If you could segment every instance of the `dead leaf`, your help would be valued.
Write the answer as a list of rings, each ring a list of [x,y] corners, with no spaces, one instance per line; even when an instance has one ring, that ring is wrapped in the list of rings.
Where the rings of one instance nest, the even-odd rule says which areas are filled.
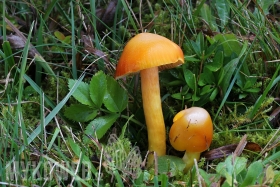
[[[229,144],[231,145],[226,145],[209,151],[202,153],[201,157],[205,157],[206,160],[214,160],[219,158],[223,158],[233,153],[236,149],[237,148],[238,144]],[[248,150],[254,152],[259,152],[261,151],[261,147],[257,144],[252,142],[248,142],[244,148],[246,150]]]

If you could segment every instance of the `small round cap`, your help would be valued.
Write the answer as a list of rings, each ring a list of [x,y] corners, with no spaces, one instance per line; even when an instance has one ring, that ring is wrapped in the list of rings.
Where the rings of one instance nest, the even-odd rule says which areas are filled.
[[[170,143],[175,149],[179,151],[196,152],[202,152],[209,148],[212,141],[213,135],[213,126],[211,118],[209,114],[205,109],[198,107],[194,107],[183,110],[175,115],[169,134]]]
[[[159,66],[160,70],[172,68],[176,66],[180,65],[184,63],[184,56],[182,51],[180,47],[176,44],[170,40],[162,36],[156,34],[148,33],[142,33],[135,36],[129,41],[125,47],[117,65],[115,76],[115,78],[119,78],[127,75],[131,73],[135,73],[141,71],[141,70]]]

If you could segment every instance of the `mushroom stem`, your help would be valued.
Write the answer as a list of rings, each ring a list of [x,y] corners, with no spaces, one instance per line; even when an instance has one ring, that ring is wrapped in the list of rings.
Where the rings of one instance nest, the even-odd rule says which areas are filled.
[[[184,169],[184,173],[186,173],[191,169],[194,164],[194,159],[196,159],[198,161],[200,158],[200,154],[202,153],[198,152],[188,152],[186,151],[183,157],[184,158],[182,158],[186,165]]]
[[[152,67],[154,68],[145,69],[140,71],[141,79],[141,85],[143,105],[146,123],[147,128],[148,136],[149,151],[155,151],[159,157],[166,154],[166,136],[164,120],[162,110],[159,81],[158,67]],[[148,166],[151,166],[153,162],[153,154],[150,154],[148,161]]]

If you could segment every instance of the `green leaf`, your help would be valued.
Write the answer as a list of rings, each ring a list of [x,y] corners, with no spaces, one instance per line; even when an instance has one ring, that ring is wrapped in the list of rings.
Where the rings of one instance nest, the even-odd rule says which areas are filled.
[[[223,79],[221,83],[221,87],[223,91],[223,93],[225,93],[228,87],[231,80],[233,74],[239,62],[240,58],[236,58],[232,60],[227,64],[225,65],[223,69],[224,69],[224,74]]]
[[[229,18],[230,8],[228,1],[222,0],[216,0],[215,2],[215,6],[217,10],[217,12],[221,22],[221,27],[224,28],[224,27],[228,22]]]
[[[207,186],[211,186],[212,182],[212,177],[214,177],[214,174],[211,174],[209,171],[209,173],[205,171],[204,170],[199,168],[199,173],[203,179],[203,180],[206,184]]]
[[[97,112],[99,112],[88,106],[80,104],[74,104],[67,108],[66,108],[65,112],[65,116],[70,119],[77,122],[85,122],[93,119],[97,116]]]
[[[223,53],[222,51],[218,51],[215,55],[213,61],[214,62],[207,63],[206,68],[208,68],[210,71],[215,72],[217,71],[222,67],[223,63]]]
[[[216,50],[219,45],[219,42],[213,42],[213,44],[212,44],[208,47],[207,45],[203,60],[207,59],[208,57],[212,55],[215,50]],[[208,37],[207,37],[208,39],[210,38]],[[222,51],[217,51],[220,52]]]
[[[61,42],[68,44],[72,43],[71,42],[71,37],[72,39],[71,35],[67,36],[66,36],[64,40]]]
[[[217,165],[216,169],[217,173],[218,173],[226,178],[226,182],[230,185],[234,185],[232,184],[233,180],[233,176],[236,175],[237,175],[246,168],[246,165],[247,159],[243,157],[236,157],[233,163],[232,159],[232,155],[231,155],[226,158],[225,162],[221,162]]]
[[[191,96],[191,101],[199,101],[201,99],[199,98],[201,97],[194,95]]]
[[[198,56],[200,57],[201,55],[201,50],[199,44],[195,43],[197,42],[191,41],[190,41],[192,48],[195,52],[197,55]]]
[[[201,72],[198,83],[200,86],[203,86],[207,84],[211,84],[215,83],[215,78],[213,74],[210,70],[205,68],[203,72],[202,74]]]
[[[200,93],[200,95],[203,95],[213,91],[213,86],[211,85],[207,85],[203,87]]]
[[[194,57],[195,55],[191,56],[185,56],[184,59],[186,61],[195,62],[199,62],[200,60]]]
[[[241,46],[237,39],[236,35],[232,34],[217,34],[211,39],[214,39],[209,41],[212,42],[219,42],[219,44],[223,46],[224,52],[224,56],[228,57],[232,55],[232,53],[236,53],[238,56],[241,50]]]
[[[88,167],[86,168],[89,169],[93,174],[98,172],[95,167],[92,163],[88,156],[81,154],[82,150],[83,151],[77,143],[75,143],[73,139],[68,138],[67,141],[70,146],[76,157],[78,157],[82,156],[83,157],[78,159],[82,159],[82,164],[84,164],[83,168],[84,167]]]
[[[86,128],[85,133],[86,134],[90,135],[99,139],[103,137],[104,135],[117,119],[120,116],[117,114],[110,114],[108,115],[99,117],[95,119],[91,122],[90,123]],[[88,138],[86,136],[85,142],[89,141],[88,140]]]
[[[107,76],[107,91],[104,97],[104,104],[107,109],[112,112],[119,112],[123,111],[126,107],[128,102],[128,96],[126,91],[121,87],[120,86],[114,78]]]
[[[183,66],[183,70],[185,80],[188,86],[193,90],[194,90],[196,85],[195,84],[195,74],[194,74],[188,69],[184,68],[185,67],[187,66]]]
[[[269,10],[272,6],[273,5],[278,2],[280,1],[276,0],[264,0],[266,1],[262,0],[257,0],[257,4],[261,7],[265,15],[269,14]]]
[[[199,33],[196,38],[196,43],[199,47],[200,54],[204,53],[202,54],[206,53],[204,51],[204,36],[202,32],[199,32]]]
[[[249,117],[251,120],[259,109],[264,100],[267,96],[267,95],[272,87],[280,81],[280,75],[278,74],[280,70],[280,67],[279,64],[271,79],[269,83],[265,89],[262,95],[261,94],[255,103],[252,111],[249,116]]]
[[[14,57],[11,46],[9,41],[3,41],[2,48],[3,46],[3,50],[5,55],[4,56],[6,57],[3,57],[5,61],[5,66],[6,70],[5,68],[5,73],[7,73],[11,70],[15,63],[14,58]],[[15,76],[16,68],[14,68],[12,72],[12,76]]]
[[[80,156],[81,150],[81,149],[78,144],[75,143],[72,139],[68,138],[67,141],[75,155],[78,156]]]
[[[90,97],[89,85],[87,83],[83,82],[81,82],[78,86],[78,87],[73,94],[73,97],[82,104],[90,106],[93,106],[93,104]],[[68,87],[71,88],[76,84],[77,84],[78,81],[77,80],[69,79],[68,83]]]
[[[239,94],[239,97],[237,98],[242,99],[248,96],[248,93],[243,93]]]
[[[225,72],[223,68],[221,68],[219,72],[218,79],[218,84],[216,85],[220,85],[222,82],[225,75]]]
[[[257,93],[262,89],[258,88],[250,88],[248,89],[243,90],[250,93]]]
[[[176,94],[172,94],[171,97],[175,99],[182,100],[183,100],[183,96],[182,93],[174,93]]]
[[[216,97],[218,93],[218,88],[215,88],[211,94],[209,99],[211,100],[209,101],[213,101]]]
[[[178,172],[182,172],[184,169],[186,165],[182,159],[183,158],[174,157],[176,156],[164,155],[166,156],[162,156],[158,157],[158,171],[160,174],[165,173],[165,174],[168,173],[171,177],[176,175]]]
[[[213,31],[218,31],[218,29],[215,19],[216,18],[212,15],[210,7],[205,3],[204,3],[200,11],[200,13],[201,17],[205,20]]]
[[[107,88],[107,83],[106,76],[102,71],[98,71],[92,78],[90,84],[90,97],[94,104],[96,108],[100,108],[103,102],[105,94],[106,94]]]
[[[64,34],[58,31],[55,31],[54,34],[56,38],[57,38],[62,42],[65,38]]]
[[[259,177],[263,170],[263,165],[260,161],[256,161],[249,165],[248,170],[245,178],[243,182],[240,187],[244,187],[256,184],[257,180],[258,182],[258,177]]]
[[[277,176],[276,178],[275,175],[275,173],[272,166],[270,165],[266,168],[265,173],[265,182],[264,180],[263,184],[268,184],[266,183],[271,184],[273,182],[274,178],[274,176],[276,180]]]

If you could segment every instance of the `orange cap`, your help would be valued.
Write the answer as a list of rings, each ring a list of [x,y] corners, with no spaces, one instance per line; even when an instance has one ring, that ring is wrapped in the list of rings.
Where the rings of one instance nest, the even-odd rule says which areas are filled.
[[[213,127],[211,118],[209,114],[205,109],[198,107],[192,107],[179,112],[180,113],[176,114],[173,120],[173,125],[172,125],[169,133],[169,137],[171,145],[178,151],[195,152],[202,152],[209,148],[213,137]]]
[[[170,40],[162,36],[156,34],[148,33],[141,33],[132,38],[126,45],[120,58],[116,69],[115,78],[119,78],[127,75],[131,73],[135,73],[141,70],[150,68],[158,66],[160,70],[172,68],[181,64],[184,63],[184,56],[182,51],[180,47],[176,44]]]

